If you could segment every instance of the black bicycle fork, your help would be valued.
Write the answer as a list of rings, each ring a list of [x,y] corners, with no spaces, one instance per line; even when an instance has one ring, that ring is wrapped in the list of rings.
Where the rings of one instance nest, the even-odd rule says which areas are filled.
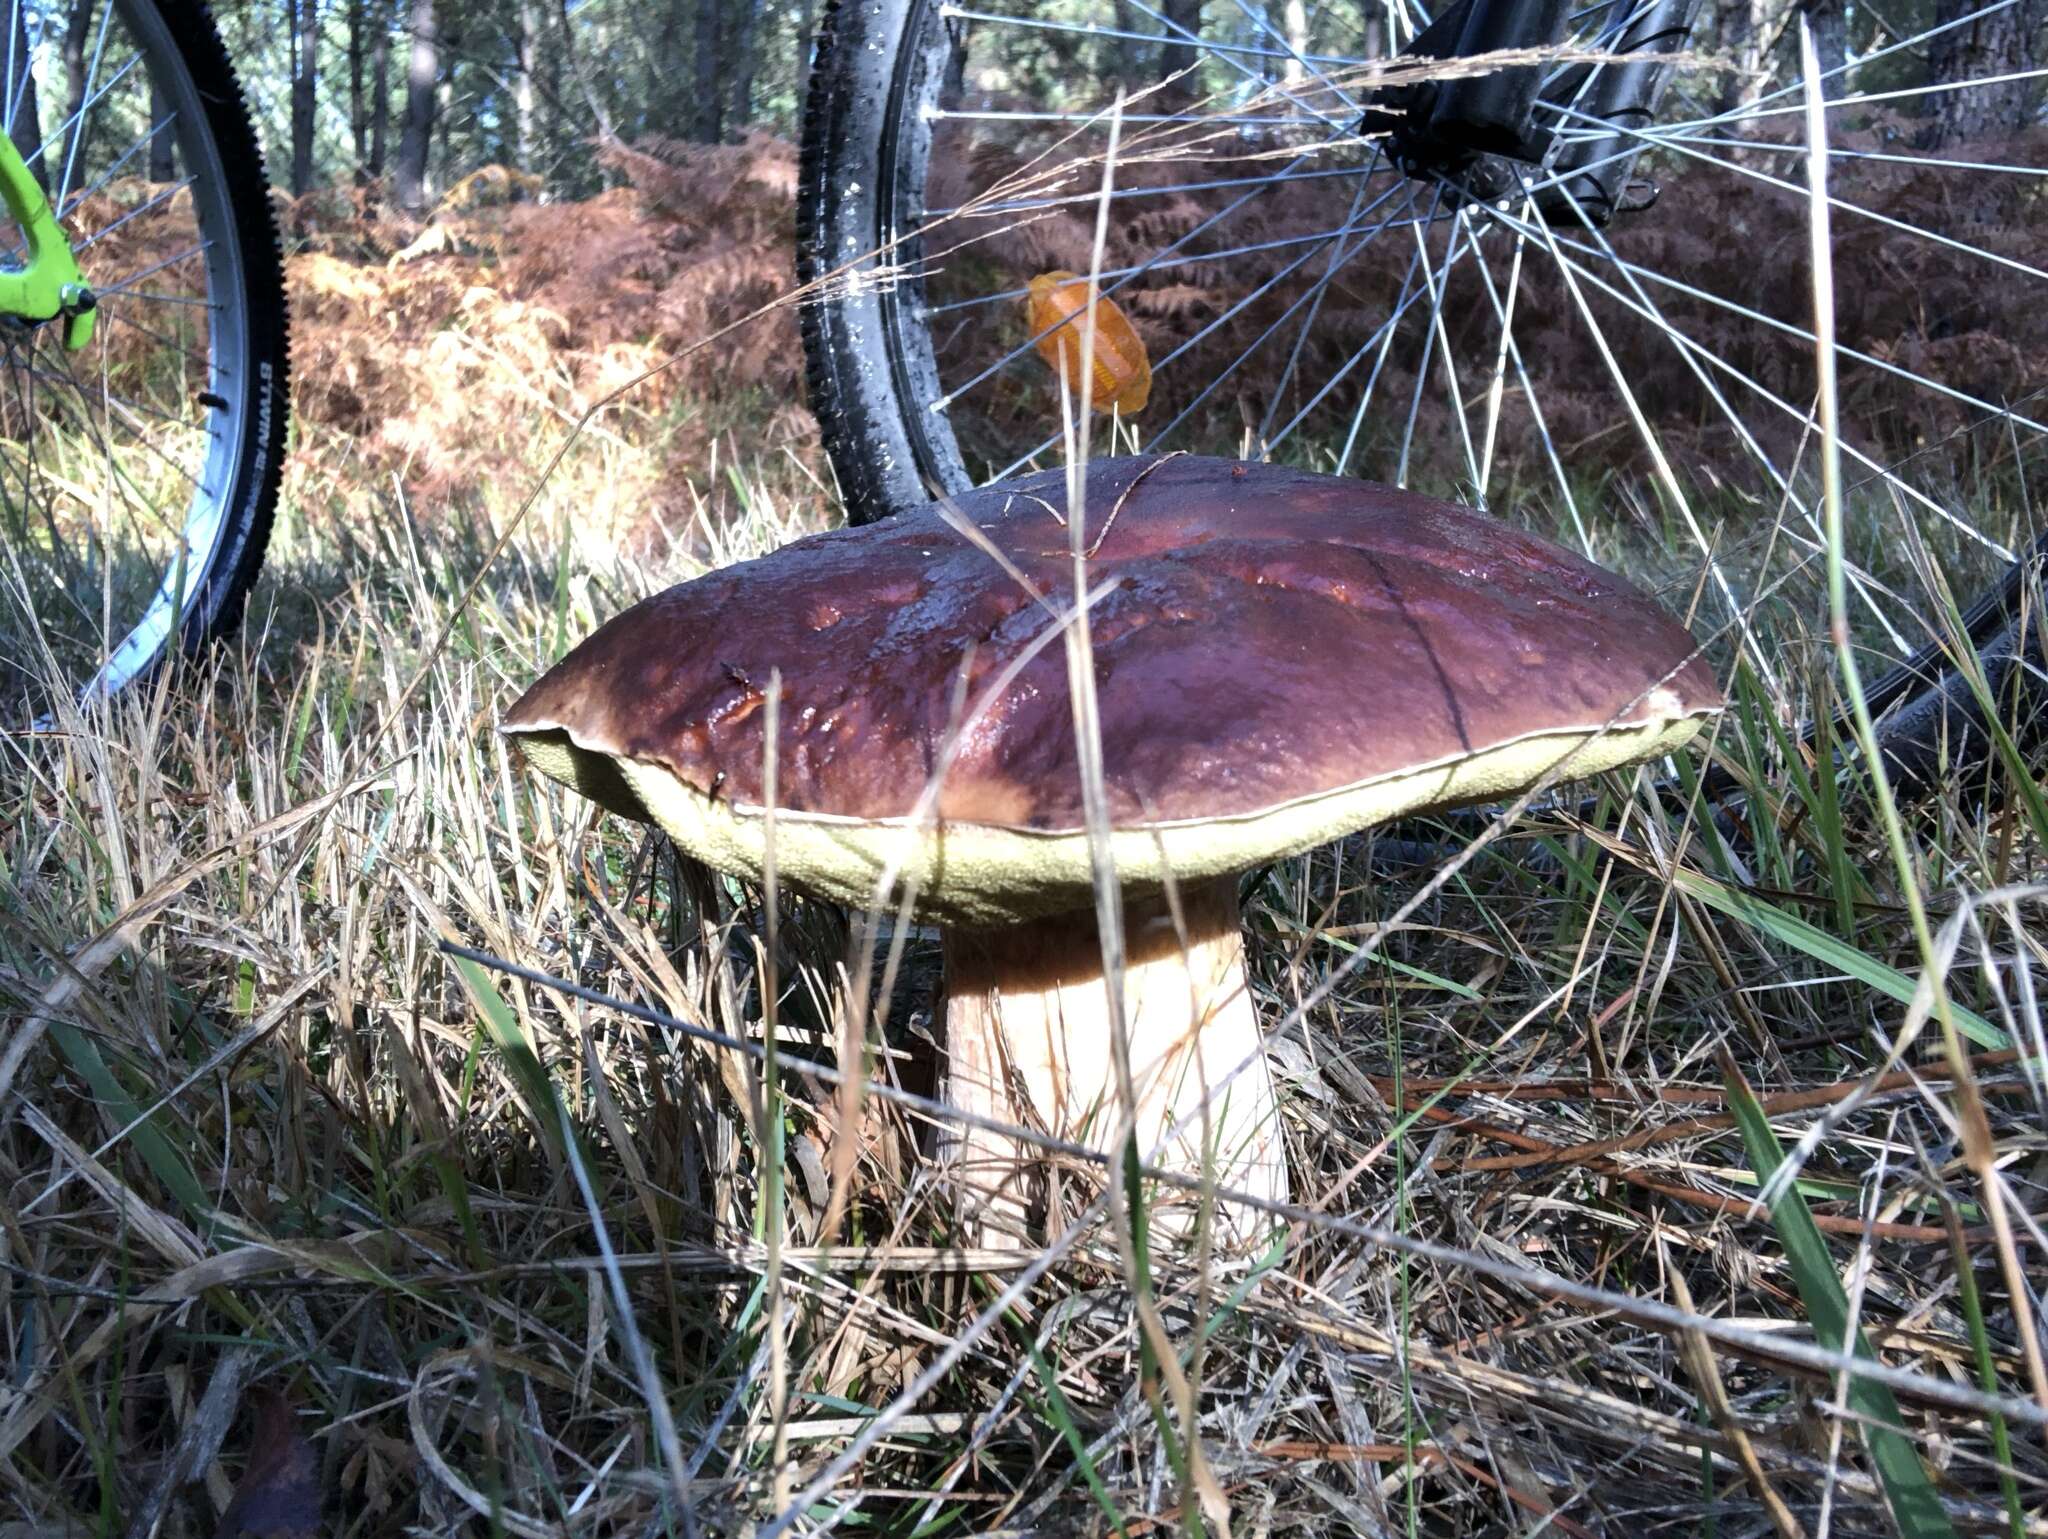
[[[1392,158],[1412,174],[1439,180],[1482,202],[1509,196],[1535,171],[1537,210],[1545,219],[1606,225],[1616,213],[1650,206],[1656,189],[1630,179],[1643,131],[1652,121],[1673,54],[1685,48],[1699,0],[1615,0],[1609,21],[1587,40],[1609,61],[1517,66],[1382,91],[1371,104],[1361,128],[1385,134]],[[1502,51],[1552,48],[1565,41],[1571,13],[1567,0],[1456,0],[1402,51],[1407,58],[1467,59]]]

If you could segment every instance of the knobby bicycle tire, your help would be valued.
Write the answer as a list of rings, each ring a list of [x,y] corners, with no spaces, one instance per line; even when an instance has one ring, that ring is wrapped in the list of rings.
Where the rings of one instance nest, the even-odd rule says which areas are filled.
[[[188,650],[218,638],[239,624],[250,588],[262,565],[280,496],[289,425],[290,330],[281,238],[270,193],[265,158],[241,85],[209,7],[200,0],[155,0],[206,105],[208,131],[222,151],[228,192],[240,242],[248,340],[242,367],[255,383],[255,397],[243,405],[253,425],[233,477],[228,523],[233,538],[207,576],[183,638]]]
[[[918,503],[940,488],[929,483],[909,429],[905,399],[921,385],[907,373],[910,364],[889,344],[896,293],[887,276],[875,277],[875,252],[891,240],[887,180],[879,171],[894,158],[880,105],[897,86],[899,41],[917,0],[829,0],[820,23],[803,116],[796,225],[799,284],[825,286],[799,310],[809,397],[851,521],[863,523]]]

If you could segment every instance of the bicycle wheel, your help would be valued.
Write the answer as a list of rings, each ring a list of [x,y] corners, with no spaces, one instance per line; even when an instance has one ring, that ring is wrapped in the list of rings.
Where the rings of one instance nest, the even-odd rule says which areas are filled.
[[[287,323],[279,244],[258,142],[221,39],[207,10],[192,0],[122,0],[62,8],[11,0],[4,58],[7,138],[34,185],[29,198],[55,216],[54,235],[89,295],[89,339],[69,330],[78,308],[53,317],[16,303],[0,320],[0,701],[12,716],[49,710],[55,691],[110,693],[150,672],[174,646],[193,647],[234,625],[263,556],[276,501],[287,422]],[[35,267],[39,229],[15,204],[13,270]]]
[[[824,24],[805,117],[798,227],[802,276],[831,279],[803,313],[812,402],[856,520],[1057,458],[1059,382],[1040,359],[1022,302],[1034,276],[1089,270],[1115,93],[1127,92],[1101,262],[1102,293],[1133,323],[1151,358],[1150,400],[1117,440],[1146,448],[1253,454],[1434,490],[1524,520],[1685,598],[1703,573],[1699,624],[1777,685],[1802,666],[1787,646],[1826,631],[1812,409],[1816,368],[1797,27],[1742,74],[1708,68],[1691,3],[1615,0],[1571,10],[1566,43],[1614,62],[1554,57],[1535,67],[1528,141],[1430,148],[1417,96],[1449,88],[1388,75],[1433,51],[1417,6],[1210,0],[869,1],[834,6]],[[2038,26],[2038,7],[1942,5],[1940,21],[1827,69],[1833,241],[1856,637],[1914,688],[1945,605],[1929,572],[1982,592],[2028,548],[2048,409],[2048,274],[2039,263],[2043,132],[2028,117],[2041,70],[1997,28]],[[1995,601],[1976,617],[1986,638],[2005,622]]]

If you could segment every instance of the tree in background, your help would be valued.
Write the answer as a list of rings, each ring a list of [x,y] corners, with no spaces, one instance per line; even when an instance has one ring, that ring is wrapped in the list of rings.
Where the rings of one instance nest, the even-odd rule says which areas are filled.
[[[35,76],[28,66],[31,54],[25,7],[16,7],[11,35],[6,42],[7,65],[4,75],[7,107],[5,128],[46,194],[49,189],[48,168],[40,153],[43,145],[40,102]]]
[[[411,0],[408,11],[409,57],[403,123],[394,170],[394,199],[398,207],[410,213],[424,213],[428,203],[428,165],[443,69],[436,0]]]
[[[290,185],[294,196],[302,196],[314,185],[314,146],[320,33],[317,0],[285,0],[285,17],[290,46],[291,76],[291,160]]]
[[[348,69],[350,138],[354,159],[354,181],[361,187],[382,177],[389,110],[389,68],[391,33],[390,0],[348,0],[346,49]]]
[[[1701,5],[1696,48],[1725,65],[1717,106],[1729,112],[1751,102],[1782,52],[1796,47],[1797,24],[1803,16],[1812,29],[1822,69],[1832,71],[1860,51],[1984,12],[1930,39],[1924,51],[1910,50],[1884,60],[1880,70],[1832,80],[1829,94],[1952,82],[1995,75],[2027,75],[2042,56],[2042,32],[2048,21],[2048,2],[2023,0],[1995,9],[1982,0],[1920,0],[1877,7],[1854,0],[1708,0]],[[1917,100],[1925,122],[1918,138],[1923,149],[2014,132],[2033,122],[2042,99],[2038,81],[2021,77],[1990,86],[1931,93]]]
[[[2017,0],[2013,5],[1990,11],[1940,33],[1929,43],[1928,72],[1935,82],[2006,76],[1996,84],[1934,94],[1930,101],[1931,113],[1918,139],[1921,149],[1941,149],[1957,142],[2001,133],[2034,117],[2040,99],[2039,80],[2028,78],[2041,54],[2041,34],[2048,7],[2043,0]],[[1939,0],[1935,8],[1937,22],[1954,22],[1980,8],[1973,0]]]
[[[62,45],[66,90],[63,123],[77,122],[85,93],[93,11],[92,0],[72,0],[68,10]]]
[[[1850,85],[1841,70],[1849,58],[1848,0],[1801,0],[1800,8],[1813,39],[1816,60],[1823,77],[1823,90],[1831,98],[1843,95]]]

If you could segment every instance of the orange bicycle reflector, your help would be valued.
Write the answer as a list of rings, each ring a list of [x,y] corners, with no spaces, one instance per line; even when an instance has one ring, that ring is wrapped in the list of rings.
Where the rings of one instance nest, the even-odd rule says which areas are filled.
[[[1112,299],[1096,297],[1094,287],[1067,270],[1054,270],[1030,279],[1026,301],[1027,320],[1038,352],[1048,366],[1063,376],[1077,399],[1082,389],[1081,363],[1088,309],[1093,301],[1094,323],[1092,406],[1098,413],[1116,411],[1128,417],[1142,411],[1150,397],[1151,369],[1148,355],[1132,324]]]

